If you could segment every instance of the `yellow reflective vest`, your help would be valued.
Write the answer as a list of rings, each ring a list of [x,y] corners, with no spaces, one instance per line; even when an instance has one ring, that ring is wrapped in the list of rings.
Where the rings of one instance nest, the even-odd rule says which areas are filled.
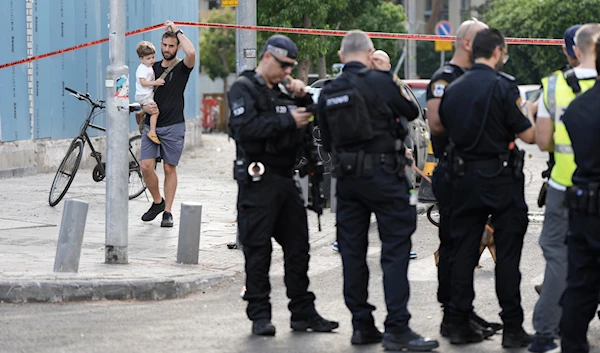
[[[595,84],[595,78],[583,79],[577,80],[581,89],[578,94],[574,93],[573,88],[567,83],[567,75],[574,75],[574,71],[570,70],[566,72],[557,71],[542,80],[544,98],[544,102],[554,122],[554,157],[555,163],[550,176],[552,180],[564,186],[568,187],[572,186],[572,176],[576,168],[571,141],[565,126],[562,120],[562,116],[570,103],[580,94],[586,91]]]

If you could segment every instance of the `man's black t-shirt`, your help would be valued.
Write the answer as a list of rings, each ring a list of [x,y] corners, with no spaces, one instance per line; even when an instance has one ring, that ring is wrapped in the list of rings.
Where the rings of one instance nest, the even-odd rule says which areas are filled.
[[[449,63],[438,69],[432,76],[428,85],[426,95],[427,102],[431,99],[443,97],[446,87],[462,75],[466,70],[454,64]],[[431,140],[435,158],[442,158],[445,149],[448,143],[449,143],[447,135],[434,136],[432,135]]]
[[[154,95],[154,99],[158,106],[160,113],[157,122],[157,127],[167,126],[183,122],[185,122],[184,113],[184,93],[192,68],[188,68],[182,60],[177,64],[165,78],[165,84],[157,88]],[[159,78],[167,68],[161,66],[162,61],[158,61],[153,66],[156,78]]]
[[[518,88],[513,78],[505,74],[501,74],[485,64],[474,64],[470,70],[459,78],[447,89],[441,102],[439,112],[441,121],[448,132],[448,136],[455,144],[458,152],[465,160],[488,160],[508,152],[509,144],[515,140],[515,136],[531,127],[531,123],[524,115],[520,107],[521,100]],[[492,94],[487,118],[481,139],[473,149],[467,152],[462,152],[475,142],[484,121],[486,106],[491,94]]]

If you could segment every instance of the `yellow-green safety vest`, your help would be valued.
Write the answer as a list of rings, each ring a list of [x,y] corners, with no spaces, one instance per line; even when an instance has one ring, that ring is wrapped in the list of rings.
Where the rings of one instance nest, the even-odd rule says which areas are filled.
[[[566,76],[568,74],[561,71],[557,71],[551,75],[542,79],[544,102],[554,122],[554,157],[555,163],[551,172],[551,179],[560,184],[567,187],[572,186],[572,176],[576,168],[571,141],[565,126],[562,120],[562,116],[570,103],[580,94],[586,91],[595,84],[595,78],[578,80],[581,90],[578,94],[574,93],[572,87],[567,83]]]

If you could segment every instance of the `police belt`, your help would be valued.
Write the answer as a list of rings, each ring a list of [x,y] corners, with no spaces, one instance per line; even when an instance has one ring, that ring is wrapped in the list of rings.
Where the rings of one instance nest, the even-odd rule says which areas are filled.
[[[501,168],[507,168],[509,167],[506,159],[494,158],[495,159],[483,160],[476,160],[472,161],[466,160],[464,161],[465,165],[465,172],[474,170],[489,169],[498,170]]]
[[[346,176],[358,176],[373,177],[373,169],[378,165],[386,165],[393,168],[398,166],[400,160],[400,164],[406,164],[406,159],[403,155],[399,157],[397,153],[371,153],[363,151],[356,152],[337,152],[334,159],[334,172],[336,177],[338,178]]]
[[[575,186],[567,188],[565,201],[567,206],[570,210],[575,210],[587,215],[596,216],[600,216],[600,204],[599,206],[600,199],[598,196],[600,184],[598,183],[590,183],[585,186]]]
[[[293,167],[289,168],[272,166],[268,165],[265,165],[265,174],[272,174],[284,177],[293,177],[294,173]]]

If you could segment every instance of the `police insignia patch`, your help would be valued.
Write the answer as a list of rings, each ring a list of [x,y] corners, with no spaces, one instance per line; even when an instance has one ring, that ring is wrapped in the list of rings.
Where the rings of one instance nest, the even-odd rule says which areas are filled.
[[[412,102],[411,96],[409,95],[404,86],[400,86],[400,92],[403,97],[408,101]]]
[[[518,97],[515,103],[516,103],[516,105],[525,117],[527,117],[528,113],[526,108],[525,103],[524,104],[521,97]]]
[[[445,89],[448,85],[447,81],[442,80],[438,80],[431,85],[432,93],[433,97],[440,98],[444,95]]]
[[[239,116],[245,113],[245,101],[243,97],[231,102],[230,106],[232,113],[235,117]]]

